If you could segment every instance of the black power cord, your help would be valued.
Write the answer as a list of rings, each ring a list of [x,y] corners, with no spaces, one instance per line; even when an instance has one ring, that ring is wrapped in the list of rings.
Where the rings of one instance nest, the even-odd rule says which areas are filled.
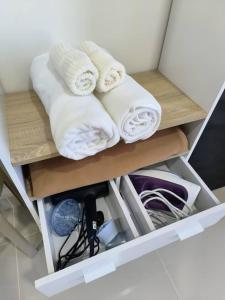
[[[73,230],[68,236],[62,245],[59,252],[58,256],[58,260],[56,268],[57,271],[65,268],[70,261],[74,259],[83,255],[88,248],[89,248],[89,256],[93,256],[97,254],[98,254],[100,248],[99,245],[99,240],[97,236],[96,235],[96,230],[93,230],[92,235],[88,234],[86,226],[85,213],[86,215],[85,207],[83,207],[81,220],[79,224],[80,226],[79,234],[77,239],[73,246],[64,254],[62,256],[62,251],[73,232],[77,229],[78,225],[78,224],[75,226]],[[103,220],[104,222],[104,218],[103,216]],[[102,220],[102,215],[101,218]]]

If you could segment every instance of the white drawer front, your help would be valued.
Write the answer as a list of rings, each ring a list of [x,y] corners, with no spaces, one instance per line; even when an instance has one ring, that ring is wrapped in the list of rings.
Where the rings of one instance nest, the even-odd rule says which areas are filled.
[[[154,226],[145,211],[127,176],[121,177],[121,193],[125,199],[125,203],[121,197],[114,182],[110,182],[111,190],[110,197],[116,202],[109,202],[114,206],[115,210],[121,209],[121,217],[124,223],[123,226],[129,228],[132,240],[122,245],[82,261],[58,272],[54,272],[54,266],[55,254],[51,239],[51,232],[48,227],[47,214],[45,210],[45,203],[39,199],[39,209],[46,255],[47,265],[51,274],[36,281],[35,285],[38,290],[47,296],[51,296],[83,282],[87,283],[114,271],[120,266],[159,248],[178,240],[183,240],[201,232],[206,228],[216,223],[225,216],[225,204],[220,204],[213,194],[200,179],[185,159],[181,158],[166,161],[168,167],[185,178],[201,186],[201,191],[196,202],[196,206],[200,212],[185,219],[159,229],[154,230]],[[130,216],[127,205],[132,212]]]
[[[123,259],[118,258],[120,254],[118,251],[119,247],[101,253],[91,258],[82,261],[57,272],[55,272],[55,263],[56,265],[58,251],[62,243],[61,238],[56,236],[52,230],[50,225],[51,215],[53,207],[52,204],[45,199],[38,199],[38,206],[45,253],[48,271],[51,275],[36,281],[35,284],[36,288],[44,294],[50,296],[65,290],[66,289],[77,285],[83,282],[87,283],[114,271],[115,271],[116,267],[122,264]],[[138,232],[131,218],[130,213],[115,184],[114,181],[109,181],[109,195],[104,199],[99,200],[100,202],[104,201],[110,212],[112,218],[118,218],[122,227],[122,228],[127,234],[128,240],[131,240],[139,236]],[[98,207],[98,199],[97,201],[97,205]]]

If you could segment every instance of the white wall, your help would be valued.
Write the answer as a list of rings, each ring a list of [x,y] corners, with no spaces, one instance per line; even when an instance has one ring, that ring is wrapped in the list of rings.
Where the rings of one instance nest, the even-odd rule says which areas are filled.
[[[191,97],[201,104],[208,111],[216,95],[225,79],[225,0],[174,0],[171,13],[165,42],[160,63],[160,70],[171,80]]]
[[[75,46],[81,41],[85,39],[92,39],[106,48],[116,57],[124,63],[129,72],[136,72],[156,68],[158,63],[164,32],[171,0],[114,0],[112,1],[102,0],[21,0],[6,0],[0,10],[0,80],[6,92],[21,90],[25,90],[29,88],[29,67],[33,57],[48,50],[51,44],[56,41],[63,40],[70,43]]]

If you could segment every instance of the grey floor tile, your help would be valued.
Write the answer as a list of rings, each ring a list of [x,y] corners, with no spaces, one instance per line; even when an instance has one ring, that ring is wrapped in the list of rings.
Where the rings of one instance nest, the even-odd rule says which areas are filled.
[[[34,220],[30,214],[27,208],[21,205],[22,206],[14,206],[14,208],[9,208],[7,204],[8,201],[5,197],[4,199],[0,199],[0,208],[1,212],[6,219],[25,237],[32,235],[35,233],[39,232],[39,230]],[[6,244],[4,243],[8,243],[8,241],[1,233],[0,236],[0,246]]]
[[[21,205],[22,206],[16,206],[14,209],[15,225],[18,231],[25,237],[32,235],[37,232],[39,232],[39,230],[33,218],[27,208]]]
[[[213,192],[220,201],[221,202],[225,202],[225,187],[224,187],[217,189],[213,191]]]
[[[38,231],[38,230],[37,226],[29,212],[27,208],[22,205],[13,205],[17,202],[11,199],[15,198],[13,194],[4,186],[2,196],[1,194],[0,201],[0,210],[4,217],[24,236],[32,235],[34,233]],[[8,241],[1,233],[0,236],[0,246],[6,244],[4,243],[8,243]]]
[[[7,242],[8,244],[8,241],[1,233],[0,236],[0,247],[6,244]]]
[[[37,300],[47,299],[36,291],[34,285],[35,280],[44,276],[48,273],[47,272],[43,247],[37,253],[32,259],[28,257],[19,250],[17,250],[18,264],[19,279],[20,293],[20,300],[24,300],[28,299]],[[26,238],[35,246],[39,245],[41,240],[41,236],[39,232],[35,234]]]
[[[18,288],[6,287],[1,287],[0,290],[0,300],[21,300],[23,299],[19,299],[19,297]]]
[[[134,300],[138,299],[142,300],[146,299],[163,300],[161,299],[174,300],[178,299],[178,298],[156,254],[153,253],[122,267],[116,272],[113,273],[87,285],[83,284],[51,298],[53,300],[67,300],[74,299],[85,300],[91,297],[100,300],[124,299]],[[46,275],[46,269],[44,259],[43,249],[41,249],[37,255],[32,259],[28,258],[18,250],[19,275],[21,300],[38,300],[47,299],[47,298],[34,289],[34,280]]]
[[[15,226],[20,233],[25,237],[33,234],[39,231],[39,230],[36,224],[29,211],[24,205],[20,203],[6,186],[4,186],[2,194],[0,198],[0,209],[11,223],[14,222]],[[8,211],[12,215],[10,220],[8,218],[9,214]],[[12,211],[14,214],[14,219],[12,213]]]
[[[12,224],[14,224],[13,209],[11,208],[10,210],[9,208],[5,210],[5,209],[3,210],[0,208],[2,215]],[[0,246],[4,245],[9,242],[5,237],[5,236],[0,233]],[[2,201],[1,202],[2,204]]]
[[[87,285],[81,285],[63,294],[68,295],[65,299],[70,299],[69,295],[75,294],[79,299],[84,300],[90,298],[91,295],[97,295],[100,300],[106,299],[113,300],[125,299],[134,300],[138,299],[142,300],[147,299],[162,300],[160,299],[174,300],[178,299],[176,294],[155,253],[153,253],[135,261],[125,265],[115,272],[98,280]],[[60,299],[59,295],[56,299]]]
[[[11,198],[11,193],[10,195],[8,188],[7,190],[7,186],[6,188],[4,185],[2,193],[0,197],[0,209],[3,210],[12,209],[13,207],[10,201],[9,200],[10,196]]]
[[[9,202],[8,203],[4,203],[6,204],[6,208],[12,208],[14,207],[22,204],[21,200],[17,199],[12,192],[8,189],[6,185],[4,185],[3,188],[2,193],[0,199],[0,203],[1,201],[1,199],[5,199]]]
[[[13,246],[9,243],[6,244],[0,247],[0,271],[1,269],[0,276],[0,290],[3,288],[18,288],[17,273],[17,269],[16,252],[14,246]]]
[[[184,300],[225,300],[225,286],[224,282],[225,274],[225,219],[216,225],[210,228],[203,233],[185,241],[175,243],[159,250],[159,255],[163,260],[179,292]]]

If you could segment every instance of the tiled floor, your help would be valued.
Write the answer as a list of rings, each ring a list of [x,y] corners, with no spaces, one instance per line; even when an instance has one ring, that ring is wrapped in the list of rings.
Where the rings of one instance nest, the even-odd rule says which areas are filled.
[[[224,282],[225,274],[225,220],[201,234],[182,242],[175,243],[122,267],[118,271],[87,285],[81,285],[51,298],[54,300],[68,300],[73,299],[82,300],[93,299],[106,300],[118,299],[141,300],[149,299],[156,300],[175,300],[179,299],[188,300],[225,300],[225,286]],[[32,259],[28,258],[24,254],[17,250],[4,239],[0,239],[0,300],[42,300],[47,298],[34,289],[34,280],[47,274],[44,257],[43,248],[41,247],[36,256]],[[41,236],[37,228],[25,208],[21,206],[8,209],[6,212],[7,218],[14,223],[29,241],[36,245],[40,244]]]

